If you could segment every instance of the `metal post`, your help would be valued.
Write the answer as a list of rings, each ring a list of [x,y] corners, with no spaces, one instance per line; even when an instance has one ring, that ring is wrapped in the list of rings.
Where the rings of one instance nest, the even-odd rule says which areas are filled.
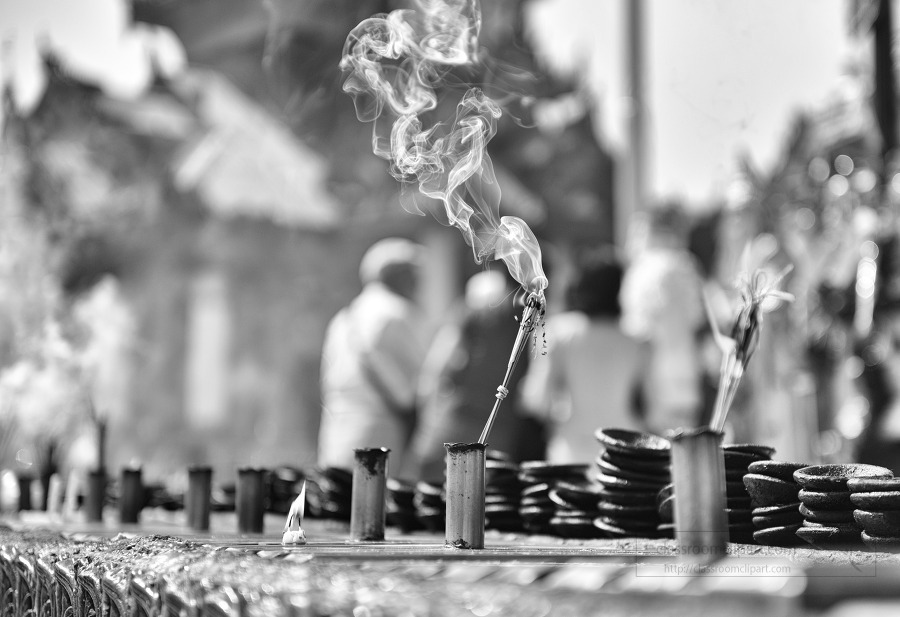
[[[380,541],[384,539],[386,513],[385,506],[385,493],[388,457],[390,450],[386,448],[360,448],[354,450],[355,462],[352,481],[350,535],[351,541]]]
[[[142,508],[144,499],[141,468],[123,468],[121,476],[120,497],[119,501],[120,519],[121,523],[135,524],[139,522],[139,513]]]
[[[726,483],[723,451],[721,447],[724,433],[704,427],[699,429],[679,430],[671,436],[671,467],[674,486],[675,526],[679,556],[687,561],[700,562],[710,562],[725,557],[729,534],[726,506]]]
[[[264,524],[264,470],[256,468],[238,468],[238,478],[236,502],[238,529],[239,533],[262,533]]]
[[[105,500],[107,482],[106,469],[94,469],[88,472],[85,500],[85,511],[87,522],[101,522]]]
[[[187,518],[187,526],[193,530],[202,531],[209,530],[210,522],[210,511],[212,468],[205,466],[193,466],[188,469],[188,488],[185,505]]]
[[[446,524],[445,541],[448,546],[463,549],[484,549],[485,511],[485,455],[486,443],[444,443],[447,450],[446,465]]]

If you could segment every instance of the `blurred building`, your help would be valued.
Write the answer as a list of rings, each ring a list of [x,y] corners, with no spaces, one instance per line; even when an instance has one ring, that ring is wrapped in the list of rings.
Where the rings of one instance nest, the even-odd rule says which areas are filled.
[[[186,47],[190,69],[175,79],[158,81],[151,91],[134,101],[118,101],[56,69],[41,106],[30,116],[9,121],[10,155],[16,157],[15,191],[28,224],[48,237],[47,268],[70,303],[106,274],[115,274],[137,316],[139,342],[134,351],[135,381],[130,409],[110,422],[110,466],[139,459],[150,474],[174,471],[190,463],[210,463],[227,475],[238,465],[312,464],[319,412],[318,370],[323,331],[328,319],[358,290],[357,265],[366,246],[384,235],[407,235],[429,245],[431,265],[423,302],[436,323],[477,267],[459,233],[428,218],[410,216],[399,206],[396,182],[387,174],[386,163],[371,154],[369,127],[356,121],[351,98],[341,92],[340,56],[345,36],[360,20],[401,3],[375,1],[137,0],[133,6],[135,19],[172,28]],[[612,240],[612,159],[595,141],[589,104],[574,83],[558,80],[543,71],[524,38],[522,0],[485,2],[483,44],[500,60],[522,69],[521,78],[541,105],[546,120],[537,128],[524,128],[506,117],[490,149],[503,195],[500,211],[525,218],[553,256]]]

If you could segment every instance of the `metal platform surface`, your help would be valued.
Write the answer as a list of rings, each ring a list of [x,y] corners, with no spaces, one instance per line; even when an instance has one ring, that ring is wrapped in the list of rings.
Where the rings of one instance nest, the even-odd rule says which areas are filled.
[[[91,525],[75,521],[63,522],[34,514],[6,521],[0,537],[0,546],[9,558],[35,562],[34,573],[55,572],[54,580],[17,578],[22,566],[3,575],[15,589],[10,596],[21,612],[9,611],[0,614],[25,614],[30,598],[51,596],[56,611],[36,614],[88,614],[93,606],[146,607],[136,614],[163,614],[167,604],[188,615],[380,615],[643,615],[694,614],[740,616],[837,614],[855,603],[900,609],[900,556],[880,553],[779,548],[732,544],[727,557],[707,566],[680,559],[675,541],[637,539],[576,540],[487,531],[484,550],[466,550],[444,546],[442,533],[403,533],[389,528],[384,542],[351,542],[345,522],[306,520],[307,545],[281,546],[280,537],[281,517],[267,516],[263,534],[238,535],[231,515],[217,515],[208,534],[185,530],[177,516],[145,511],[140,525]]]

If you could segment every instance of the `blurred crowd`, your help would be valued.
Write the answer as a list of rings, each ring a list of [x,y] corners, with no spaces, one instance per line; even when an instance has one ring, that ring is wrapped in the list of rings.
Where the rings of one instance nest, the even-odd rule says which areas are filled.
[[[702,299],[704,282],[698,262],[688,249],[680,212],[666,208],[651,219],[636,238],[628,264],[610,247],[580,253],[566,265],[562,294],[548,303],[547,315],[514,368],[489,445],[518,461],[545,459],[555,463],[588,463],[596,452],[595,430],[608,427],[629,428],[663,434],[672,429],[699,425],[707,414],[716,377],[704,363],[704,336],[709,330]],[[463,296],[430,340],[414,297],[425,248],[407,240],[391,238],[376,243],[364,256],[360,270],[363,291],[328,325],[321,368],[323,411],[319,440],[319,465],[352,468],[353,449],[380,445],[391,449],[392,470],[401,477],[439,482],[444,470],[444,443],[475,441],[486,422],[498,387],[502,385],[518,331],[517,319],[522,297],[502,268],[487,268],[468,279]]]
[[[545,316],[513,370],[488,446],[517,461],[546,460],[555,463],[587,463],[596,453],[595,431],[613,426],[659,433],[708,424],[717,393],[722,353],[714,341],[713,330],[730,334],[741,304],[740,292],[716,279],[691,244],[688,219],[677,204],[667,204],[637,220],[626,251],[603,247],[582,251],[550,264],[554,283]],[[391,469],[395,476],[439,482],[444,466],[444,443],[475,442],[485,424],[511,358],[523,296],[500,266],[490,265],[467,280],[463,295],[431,337],[416,303],[416,286],[424,248],[407,240],[387,239],[372,246],[361,267],[363,292],[332,321],[327,333],[322,366],[323,412],[318,461],[323,466],[353,467],[353,448],[382,445],[391,449]],[[895,394],[900,383],[895,340],[890,319],[880,328],[881,360],[872,362],[872,334],[824,360],[815,337],[796,343],[812,326],[797,325],[797,307],[775,299],[764,304],[765,323],[756,334],[759,351],[736,395],[725,433],[731,443],[766,443],[791,460],[854,460],[891,465],[899,448]],[[793,267],[773,237],[764,233],[745,246],[734,279],[759,271],[771,276]],[[852,333],[852,321],[833,321],[831,335]],[[844,291],[821,286],[814,297],[824,299]],[[809,297],[795,303],[808,314]],[[859,374],[846,377],[854,365]]]

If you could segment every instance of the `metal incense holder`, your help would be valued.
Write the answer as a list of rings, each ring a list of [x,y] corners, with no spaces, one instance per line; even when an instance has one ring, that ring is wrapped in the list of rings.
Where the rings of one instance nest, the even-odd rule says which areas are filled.
[[[212,469],[207,466],[193,466],[188,468],[188,487],[185,503],[187,526],[195,531],[208,531],[210,526],[210,513],[212,478]]]
[[[387,466],[389,451],[388,447],[354,449],[355,462],[352,479],[350,534],[351,541],[384,541],[386,511],[385,506]]]
[[[19,490],[18,511],[27,511],[32,509],[32,476],[26,473],[17,473],[16,478]]]
[[[699,562],[712,562],[725,556],[729,535],[726,507],[726,480],[722,445],[724,433],[707,427],[692,429],[680,429],[669,436],[671,443],[671,468],[674,486],[674,518],[679,557],[686,561]]]
[[[462,549],[484,549],[485,513],[485,455],[486,443],[445,443],[446,453],[446,516],[445,541],[447,546]]]
[[[105,501],[107,478],[106,470],[102,468],[100,469],[93,469],[88,472],[85,499],[85,514],[87,522],[101,522],[103,515],[103,509]]]
[[[142,481],[142,471],[140,467],[127,467],[122,470],[121,477],[121,492],[119,502],[120,523],[135,524],[139,522],[139,515],[143,505],[144,492]]]
[[[238,479],[236,491],[236,504],[238,529],[239,533],[262,533],[264,525],[264,502],[265,498],[264,481],[264,469],[244,467],[238,469]]]

